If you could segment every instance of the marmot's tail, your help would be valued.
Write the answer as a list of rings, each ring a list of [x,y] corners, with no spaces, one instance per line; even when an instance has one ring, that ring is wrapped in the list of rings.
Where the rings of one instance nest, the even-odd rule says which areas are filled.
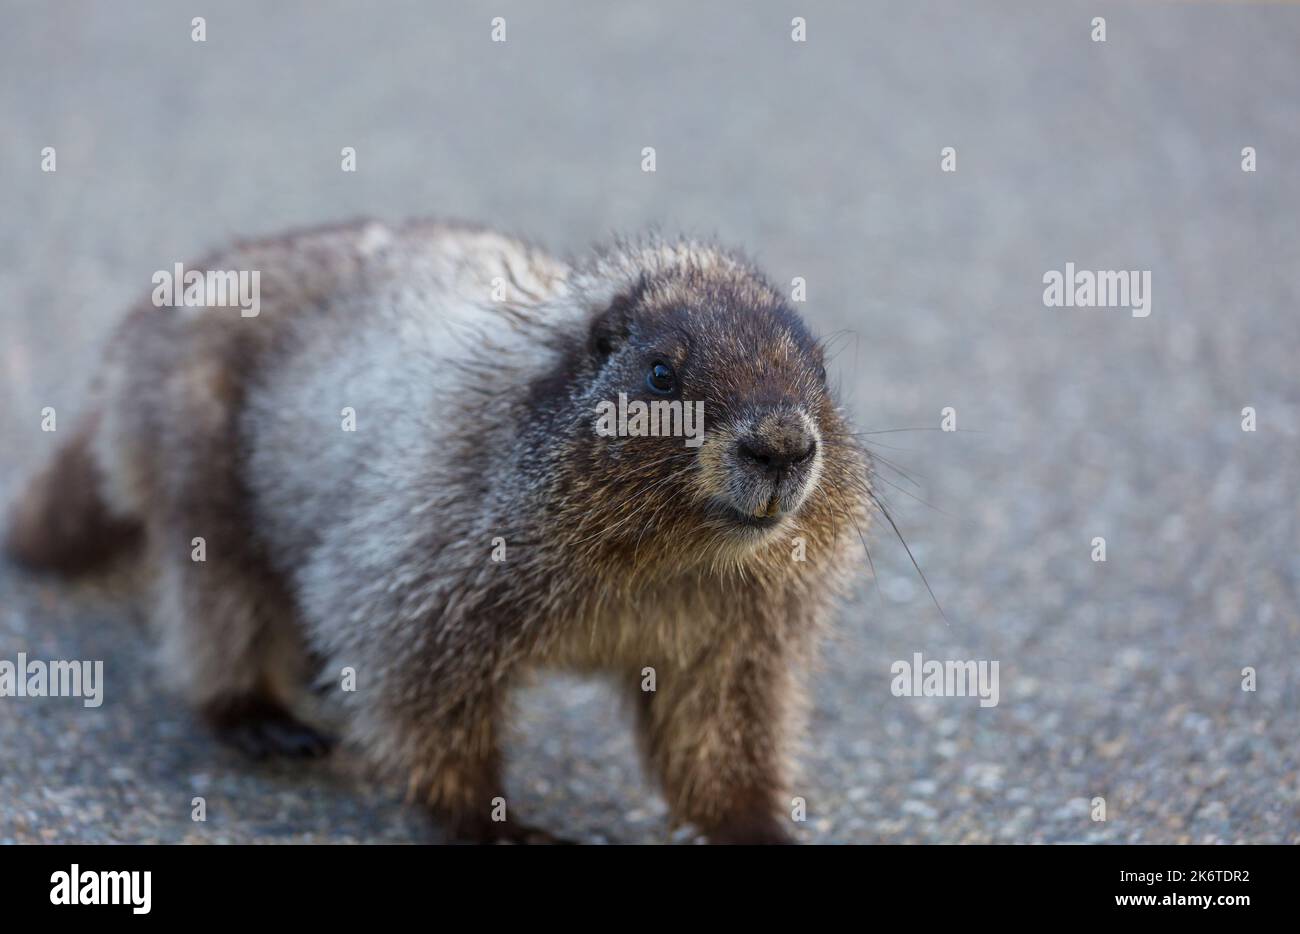
[[[59,449],[51,463],[33,479],[14,504],[4,542],[5,551],[14,560],[29,567],[71,573],[89,569],[103,563],[117,552],[132,546],[140,538],[141,526],[137,521],[112,515],[100,494],[101,477],[91,449],[92,436],[98,419],[93,414],[81,422],[74,435]]]

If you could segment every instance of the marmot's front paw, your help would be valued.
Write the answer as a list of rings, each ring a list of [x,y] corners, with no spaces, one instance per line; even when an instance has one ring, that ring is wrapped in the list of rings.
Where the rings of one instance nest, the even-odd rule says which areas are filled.
[[[294,758],[318,758],[329,752],[333,742],[331,738],[299,720],[276,702],[257,697],[247,697],[211,704],[205,712],[208,720],[219,740],[258,760],[274,756]]]
[[[782,823],[781,819],[765,816],[732,819],[707,832],[705,836],[711,844],[720,845],[794,845],[798,842]]]
[[[510,820],[477,822],[470,826],[463,826],[452,831],[452,842],[460,844],[479,845],[574,845],[576,841],[558,837],[542,829]]]
[[[494,844],[515,845],[575,845],[576,841],[556,836],[543,829],[524,824],[508,823],[503,830],[485,842]]]

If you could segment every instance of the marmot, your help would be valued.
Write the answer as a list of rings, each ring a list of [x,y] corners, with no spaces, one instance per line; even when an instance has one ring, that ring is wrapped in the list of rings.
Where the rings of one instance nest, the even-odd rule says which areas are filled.
[[[116,331],[87,414],[72,439],[16,505],[7,548],[21,562],[68,571],[90,566],[140,536],[156,578],[153,608],[165,672],[222,736],[253,753],[320,754],[329,741],[289,712],[313,674],[338,688],[344,668],[355,673],[355,690],[342,691],[348,734],[378,764],[398,772],[456,839],[544,842],[552,838],[501,816],[503,707],[508,689],[529,671],[553,668],[610,674],[631,700],[646,764],[664,791],[674,824],[690,823],[713,842],[791,842],[792,753],[801,727],[805,679],[834,596],[857,563],[870,500],[866,455],[828,389],[822,348],[787,302],[744,258],[707,242],[650,237],[617,242],[570,263],[487,228],[424,221],[395,225],[361,222],[238,244],[195,269],[260,271],[260,313],[254,318],[227,307],[160,307],[146,299]],[[704,442],[634,431],[630,421],[613,436],[594,430],[603,403],[703,402]]]

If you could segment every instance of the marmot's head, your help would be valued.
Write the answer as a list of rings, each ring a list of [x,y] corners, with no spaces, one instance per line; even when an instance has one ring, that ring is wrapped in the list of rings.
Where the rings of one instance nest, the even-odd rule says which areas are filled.
[[[781,295],[745,262],[715,248],[688,242],[619,247],[575,276],[575,293],[589,308],[584,345],[569,351],[564,369],[571,418],[563,454],[563,508],[581,529],[571,541],[597,552],[634,551],[638,560],[667,559],[670,564],[690,565],[700,560],[733,563],[778,546],[787,559],[793,538],[804,536],[810,548],[829,542],[862,521],[867,495],[864,458],[828,390],[823,348]]]

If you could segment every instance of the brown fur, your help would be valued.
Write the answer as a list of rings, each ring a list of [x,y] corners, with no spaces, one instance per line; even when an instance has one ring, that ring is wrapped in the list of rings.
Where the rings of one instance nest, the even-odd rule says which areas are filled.
[[[534,842],[544,834],[490,819],[493,798],[505,797],[500,739],[510,688],[531,671],[550,668],[613,673],[631,698],[643,751],[677,822],[691,822],[717,842],[781,842],[791,839],[787,810],[805,701],[804,686],[833,597],[844,583],[866,515],[865,460],[825,386],[820,349],[782,299],[747,263],[711,246],[686,241],[621,243],[571,267],[519,241],[477,228],[421,223],[395,228],[363,223],[244,245],[194,268],[262,270],[262,315],[248,320],[223,310],[139,308],[123,326],[104,367],[104,408],[19,505],[10,539],[14,553],[38,564],[80,565],[128,522],[145,528],[165,673],[224,732],[251,724],[253,743],[317,750],[312,736],[294,732],[288,714],[314,656],[326,658],[327,680],[352,667],[362,687],[345,695],[349,736],[377,762],[406,775],[410,789],[460,835]],[[644,369],[651,358],[671,363],[685,392],[706,402],[705,446],[688,450],[678,438],[593,436],[594,405],[623,391],[645,394]],[[356,406],[357,434],[338,431],[340,405]],[[207,561],[191,561],[193,538],[206,539]],[[638,689],[646,667],[656,671],[656,692]],[[500,538],[509,550],[503,563],[487,558]],[[485,297],[500,282],[508,283],[504,303]],[[807,561],[792,560],[795,538],[803,539]]]
[[[101,475],[90,448],[97,416],[92,415],[86,418],[41,474],[32,480],[27,493],[16,505],[5,544],[6,551],[18,562],[30,568],[72,573],[93,569],[120,551],[130,549],[140,538],[141,526],[136,520],[112,515],[100,495]]]

